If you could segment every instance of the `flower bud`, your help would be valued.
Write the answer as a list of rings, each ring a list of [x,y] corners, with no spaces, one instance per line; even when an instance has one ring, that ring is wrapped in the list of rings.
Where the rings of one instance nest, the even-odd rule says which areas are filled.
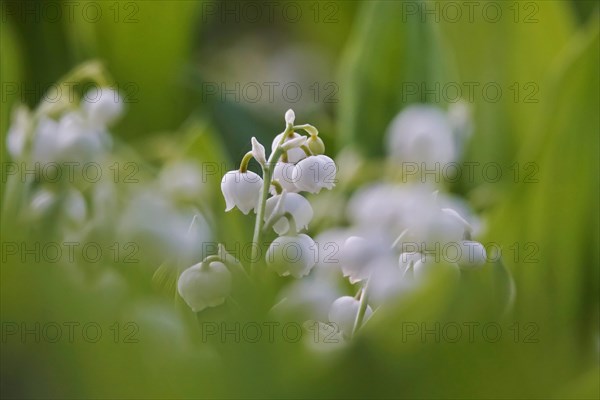
[[[247,214],[256,207],[258,203],[263,182],[262,177],[251,171],[241,172],[237,170],[227,172],[223,177],[221,184],[221,189],[226,202],[226,212],[237,206],[243,214]]]
[[[331,189],[335,186],[335,178],[337,170],[335,163],[332,159],[324,155],[319,155],[315,156],[311,156],[300,161],[295,167],[292,176],[295,185],[300,191],[304,191],[312,193],[319,193],[322,188]]]
[[[308,200],[302,196],[296,193],[287,193],[282,201],[281,216],[287,212],[288,212],[292,215],[298,232],[302,229],[306,229],[313,216],[313,210]],[[281,198],[281,195],[277,195],[270,198],[266,201],[265,214],[265,221],[270,218],[278,202]],[[286,234],[290,228],[288,220],[282,216],[273,226],[273,230],[280,235]],[[298,233],[297,232],[290,232],[290,234]]]
[[[252,146],[252,154],[255,159],[262,165],[265,165],[267,160],[266,161],[265,149],[263,145],[254,137],[253,136],[251,140]]]
[[[270,269],[276,272],[281,276],[292,276],[296,278],[300,278],[308,274],[315,264],[316,252],[316,244],[308,235],[302,234],[295,236],[280,236],[272,242],[267,251],[266,258],[267,263]]]
[[[320,155],[325,153],[325,146],[321,138],[317,136],[312,136],[307,140],[307,145],[311,152],[316,155]]]
[[[198,312],[203,310],[208,307],[214,307],[224,303],[231,290],[231,274],[225,265],[222,262],[214,261],[207,264],[199,263],[185,270],[180,276],[178,282],[178,290],[179,294],[193,311]]]
[[[335,324],[344,337],[348,338],[352,336],[354,326],[360,306],[360,301],[350,296],[344,296],[335,300],[331,306],[329,313],[329,321]],[[367,321],[372,314],[372,309],[368,305],[364,316],[363,323]]]
[[[288,109],[285,114],[285,118],[286,124],[293,125],[295,120],[295,114],[293,110],[292,109]]]

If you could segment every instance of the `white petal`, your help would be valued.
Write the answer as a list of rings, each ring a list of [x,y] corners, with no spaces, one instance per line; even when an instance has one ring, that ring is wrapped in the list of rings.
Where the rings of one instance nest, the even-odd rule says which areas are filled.
[[[286,124],[291,125],[293,125],[295,120],[295,114],[293,110],[291,109],[289,109],[285,114],[285,118]]]
[[[304,136],[300,136],[286,141],[282,146],[282,147],[284,151],[288,151],[302,146],[306,143],[307,138]]]

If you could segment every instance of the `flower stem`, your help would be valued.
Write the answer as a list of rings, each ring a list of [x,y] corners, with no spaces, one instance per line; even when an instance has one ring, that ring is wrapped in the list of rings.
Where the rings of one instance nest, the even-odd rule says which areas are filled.
[[[363,325],[364,318],[368,305],[368,294],[369,284],[370,278],[366,283],[361,295],[358,313],[357,314],[352,334],[353,338],[360,327]]]
[[[272,182],[272,176],[274,167],[283,152],[281,145],[285,141],[286,135],[293,131],[293,126],[288,124],[279,144],[276,149],[272,152],[263,168],[263,186],[257,210],[253,238],[253,244],[251,254],[250,266],[251,274],[255,276],[257,273],[256,266],[259,255],[259,250],[264,222],[264,217],[266,202]]]
[[[244,155],[244,156],[240,164],[239,172],[243,173],[247,172],[249,161],[253,158],[253,154],[251,150]]]

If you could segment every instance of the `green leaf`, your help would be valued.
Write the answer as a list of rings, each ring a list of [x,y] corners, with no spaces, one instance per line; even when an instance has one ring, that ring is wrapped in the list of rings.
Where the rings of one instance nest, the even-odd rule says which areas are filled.
[[[534,134],[539,142],[544,136],[533,130],[536,119],[547,116],[541,113],[545,104],[553,100],[545,78],[550,68],[564,49],[574,31],[574,23],[568,2],[554,1],[520,2],[484,2],[477,3],[472,19],[465,13],[456,23],[448,18],[441,18],[440,25],[451,48],[459,74],[457,82],[463,97],[473,107],[475,132],[464,159],[482,165],[492,162],[499,163],[503,170],[503,178],[508,179],[512,177],[509,167],[514,161],[518,145]],[[482,173],[477,173],[468,186],[476,186],[487,181]],[[497,191],[493,191],[485,203],[496,201]],[[442,87],[450,87],[450,83],[442,83]],[[499,185],[495,184],[492,189],[499,189]],[[493,17],[497,11],[499,18]]]
[[[551,325],[555,335],[571,333],[567,337],[581,338],[578,344],[566,342],[573,346],[593,346],[597,337],[599,285],[598,256],[599,224],[599,138],[600,124],[598,115],[600,87],[598,73],[599,68],[598,51],[598,22],[594,21],[587,29],[576,36],[562,56],[560,66],[554,70],[547,83],[550,91],[542,112],[544,116],[521,152],[520,161],[534,161],[538,167],[537,182],[526,182],[516,186],[507,202],[492,213],[490,234],[514,245],[510,248],[520,250],[513,257],[505,258],[515,277],[518,292],[517,309],[522,316],[534,317]],[[544,137],[544,143],[539,143],[537,137]]]

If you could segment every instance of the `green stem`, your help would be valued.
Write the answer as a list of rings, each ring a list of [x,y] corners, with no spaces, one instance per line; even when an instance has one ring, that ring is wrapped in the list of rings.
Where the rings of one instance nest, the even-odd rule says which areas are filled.
[[[249,162],[253,157],[252,151],[248,151],[244,156],[240,164],[239,172],[243,173],[247,172]]]
[[[280,183],[276,178],[274,181],[273,179],[271,183],[274,188],[275,188],[276,192],[276,194],[280,195],[282,193],[283,189],[283,188]]]
[[[269,192],[270,186],[272,182],[272,177],[274,166],[283,152],[281,146],[284,142],[287,135],[291,130],[293,133],[293,127],[291,124],[286,126],[286,130],[281,137],[281,140],[276,149],[272,152],[263,168],[263,185],[256,215],[255,225],[253,237],[253,244],[251,254],[250,266],[251,274],[255,275],[257,274],[256,265],[259,254],[259,250],[264,222],[264,217],[266,202]]]
[[[369,283],[370,279],[368,279],[363,290],[362,289],[362,294],[360,300],[359,308],[355,322],[352,334],[353,337],[363,324],[364,318],[368,305],[368,299]]]

